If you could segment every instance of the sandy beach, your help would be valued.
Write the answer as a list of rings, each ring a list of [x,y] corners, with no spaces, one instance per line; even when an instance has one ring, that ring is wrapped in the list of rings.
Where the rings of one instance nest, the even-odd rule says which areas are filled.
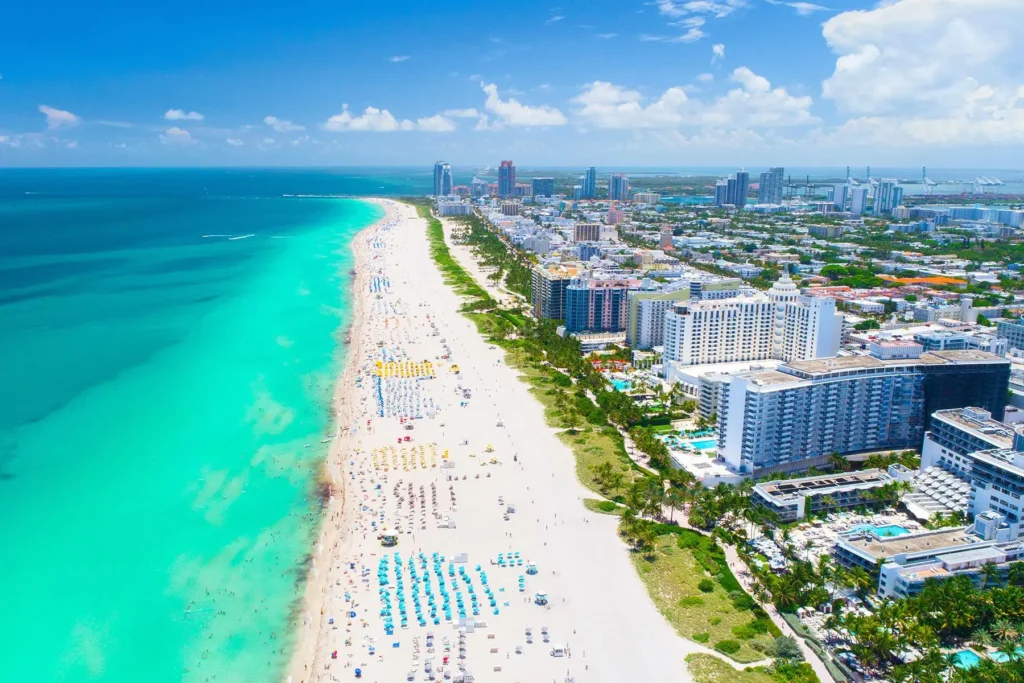
[[[348,360],[335,396],[340,434],[332,444],[327,469],[334,491],[313,558],[294,656],[286,678],[293,683],[358,680],[386,683],[418,680],[521,681],[689,681],[683,658],[703,649],[679,637],[654,607],[615,531],[617,518],[588,512],[581,502],[588,493],[575,478],[573,455],[545,423],[542,408],[502,360],[502,349],[489,346],[458,311],[460,300],[443,281],[430,256],[425,223],[410,206],[379,199],[387,217],[357,235],[354,314]]]

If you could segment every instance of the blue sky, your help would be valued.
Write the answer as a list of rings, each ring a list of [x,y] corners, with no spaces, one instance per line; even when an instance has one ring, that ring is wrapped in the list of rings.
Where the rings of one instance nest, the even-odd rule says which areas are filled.
[[[236,4],[202,3],[17,3],[5,11],[5,37],[0,43],[0,165],[301,165],[428,164],[441,157],[457,164],[492,164],[503,157],[534,165],[918,165],[1016,168],[1024,148],[1024,57],[1014,41],[1024,19],[1022,0],[691,0],[548,2],[513,3],[333,2]]]

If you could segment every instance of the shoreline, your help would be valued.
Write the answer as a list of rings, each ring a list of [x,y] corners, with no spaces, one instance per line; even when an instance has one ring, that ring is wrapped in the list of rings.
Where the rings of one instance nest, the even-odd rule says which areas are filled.
[[[316,540],[310,552],[303,593],[298,602],[300,609],[293,612],[289,626],[295,638],[288,664],[284,672],[284,680],[295,683],[305,680],[315,660],[320,631],[314,628],[322,614],[329,573],[318,566],[318,558],[327,569],[332,558],[341,548],[342,544],[351,542],[351,531],[345,528],[345,507],[348,492],[341,469],[341,457],[350,439],[351,405],[355,398],[354,380],[358,372],[358,359],[362,351],[362,336],[353,332],[366,322],[368,265],[366,241],[391,219],[390,200],[364,197],[358,199],[384,208],[385,215],[357,233],[350,243],[354,258],[347,285],[352,295],[352,315],[340,339],[345,351],[343,366],[336,381],[331,403],[332,425],[337,436],[332,440],[315,485],[320,492],[326,484],[331,494],[322,509]]]
[[[684,657],[703,648],[681,638],[656,608],[616,533],[618,518],[588,511],[581,501],[590,493],[577,478],[575,458],[557,431],[546,423],[543,405],[504,361],[506,352],[488,343],[462,309],[464,299],[432,257],[429,225],[409,204],[377,199],[392,210],[376,232],[361,232],[356,246],[358,302],[354,311],[350,354],[336,390],[339,423],[352,427],[333,443],[326,466],[329,481],[344,478],[327,507],[323,525],[310,557],[309,576],[286,679],[291,683],[325,683],[352,678],[357,668],[368,683],[472,674],[489,683],[564,680],[571,675],[580,683],[638,680],[678,683],[691,680]]]

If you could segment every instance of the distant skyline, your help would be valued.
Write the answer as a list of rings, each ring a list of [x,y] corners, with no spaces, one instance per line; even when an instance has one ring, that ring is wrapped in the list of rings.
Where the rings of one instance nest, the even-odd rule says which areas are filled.
[[[185,0],[172,10],[118,1],[86,6],[60,1],[55,5],[15,4],[4,15],[9,31],[0,45],[0,166],[118,166],[431,165],[440,158],[460,167],[512,159],[521,166],[685,167],[850,166],[1020,169],[1024,145],[1024,54],[1014,45],[1024,21],[1024,3],[1019,0],[791,0],[593,0],[581,8],[526,0],[513,6],[470,4],[442,6],[400,0],[385,7],[317,2],[299,8],[262,2],[239,11]]]

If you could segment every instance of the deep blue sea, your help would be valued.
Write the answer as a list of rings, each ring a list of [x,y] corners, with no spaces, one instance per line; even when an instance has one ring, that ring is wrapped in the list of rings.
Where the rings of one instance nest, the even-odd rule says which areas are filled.
[[[7,681],[276,681],[289,655],[291,613],[301,592],[305,557],[319,517],[313,488],[325,451],[320,439],[331,432],[329,401],[344,351],[342,340],[348,313],[352,237],[381,214],[379,208],[359,200],[285,196],[423,193],[430,173],[411,181],[405,174],[314,171],[226,170],[0,170],[0,465],[0,679]]]

